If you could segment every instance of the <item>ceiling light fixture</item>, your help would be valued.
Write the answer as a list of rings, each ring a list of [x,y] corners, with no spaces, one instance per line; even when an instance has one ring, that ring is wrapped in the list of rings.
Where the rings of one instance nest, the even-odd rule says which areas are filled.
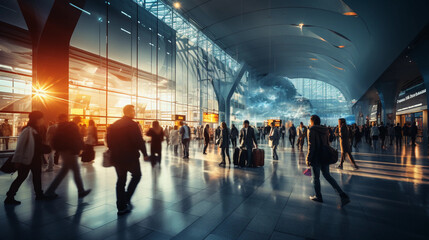
[[[344,12],[343,15],[348,16],[355,16],[359,15],[355,12],[351,11],[349,12]]]
[[[310,60],[315,61],[319,59],[316,58],[310,58]]]
[[[179,9],[181,8],[181,6],[180,2],[174,2],[173,5],[174,8]]]
[[[302,30],[304,25],[303,23],[299,23],[298,26],[302,32]]]
[[[340,45],[338,46],[337,47],[337,48],[341,48],[341,49],[346,47],[344,45]]]

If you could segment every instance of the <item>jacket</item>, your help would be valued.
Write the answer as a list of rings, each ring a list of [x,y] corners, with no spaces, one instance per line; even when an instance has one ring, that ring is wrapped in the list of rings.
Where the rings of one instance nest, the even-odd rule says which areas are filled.
[[[37,134],[36,130],[29,126],[22,131],[18,138],[16,147],[14,155],[12,159],[13,164],[14,163],[20,163],[24,165],[30,165],[33,159],[33,157],[35,153],[35,143],[34,134]]]
[[[87,129],[87,138],[85,142],[86,144],[91,145],[97,145],[98,141],[97,128],[94,126],[89,126]]]
[[[124,117],[114,123],[108,128],[107,133],[107,145],[111,152],[111,157],[114,164],[126,164],[131,161],[138,161],[140,155],[139,151],[141,151],[146,158],[147,154],[146,147],[139,127],[137,123],[128,117],[124,116]]]
[[[222,129],[220,135],[219,140],[220,138],[219,144],[219,148],[225,148],[229,147],[230,137],[229,131],[226,127],[226,129]]]
[[[249,126],[247,131],[247,135],[245,132],[245,128],[242,128],[240,132],[239,141],[241,145],[246,147],[252,149],[254,144],[257,145],[257,142],[254,130],[253,128]]]
[[[309,129],[308,138],[308,151],[306,161],[310,163],[310,165],[319,164],[320,164],[321,161],[319,152],[322,146],[328,146],[329,144],[329,132],[328,128],[320,125],[314,125]]]
[[[59,123],[55,131],[52,141],[53,148],[58,151],[61,152],[69,151],[73,154],[78,155],[83,148],[83,141],[81,135],[80,135],[78,126],[72,122],[63,122]]]
[[[269,140],[271,144],[270,146],[280,145],[279,144],[280,134],[279,129],[275,127],[276,128],[274,128],[270,131]]]
[[[178,130],[172,130],[170,133],[170,144],[174,146],[175,145],[179,145],[180,141],[179,142],[180,138],[179,140],[180,137],[179,132]]]
[[[345,125],[340,128],[339,129],[339,137],[341,149],[341,152],[351,152],[350,140],[349,131],[348,127]]]
[[[210,142],[210,138],[209,129],[208,128],[204,128],[204,139],[206,143],[209,143]]]
[[[182,142],[185,138],[184,139],[185,135],[185,128],[187,128],[189,136],[188,140],[189,139],[190,141],[191,137],[191,132],[190,128],[186,125],[183,125],[179,130],[181,136]]]
[[[298,129],[298,136],[299,138],[303,138],[307,137],[307,128],[304,126],[301,127],[301,125]]]
[[[289,132],[289,136],[295,137],[296,135],[296,128],[293,126],[291,126],[288,131]]]
[[[238,136],[238,129],[236,127],[232,127],[231,130],[231,137],[232,139],[236,139]]]
[[[370,135],[371,137],[376,136],[378,137],[380,133],[379,132],[379,128],[375,126],[373,126],[372,128],[371,126]]]
[[[395,132],[395,136],[398,137],[402,137],[402,128],[399,126],[395,126],[394,128]]]

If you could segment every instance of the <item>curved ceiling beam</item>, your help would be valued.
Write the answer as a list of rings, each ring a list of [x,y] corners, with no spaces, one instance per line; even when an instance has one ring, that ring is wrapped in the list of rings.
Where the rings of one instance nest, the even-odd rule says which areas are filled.
[[[290,10],[291,9],[297,9],[312,10],[326,12],[332,14],[338,15],[344,17],[343,13],[341,13],[334,11],[326,9],[312,7],[294,6],[290,6],[286,7],[267,8],[263,8],[247,12],[241,13],[239,15],[235,15],[225,18],[213,23],[206,26],[201,29],[203,31],[214,26],[215,25],[220,24],[224,22],[238,17],[242,17],[245,15],[251,15],[257,13],[274,10],[279,10],[286,9]],[[359,16],[352,16],[356,18],[357,18],[362,22],[366,29],[369,35],[371,35],[371,34],[368,27],[366,22],[358,15]]]

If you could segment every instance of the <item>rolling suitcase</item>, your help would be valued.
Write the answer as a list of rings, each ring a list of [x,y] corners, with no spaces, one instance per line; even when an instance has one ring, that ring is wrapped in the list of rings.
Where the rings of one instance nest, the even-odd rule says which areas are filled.
[[[246,149],[242,149],[240,150],[239,159],[239,165],[240,167],[244,167],[246,165],[247,161],[247,151]]]
[[[82,157],[81,161],[84,162],[90,162],[94,160],[95,158],[95,152],[92,145],[86,144],[85,145],[82,153]]]
[[[264,166],[264,150],[262,149],[253,149],[252,152],[252,161],[254,166],[257,167]]]
[[[233,164],[235,165],[239,165],[239,160],[240,150],[239,148],[235,148],[234,150],[233,157]]]

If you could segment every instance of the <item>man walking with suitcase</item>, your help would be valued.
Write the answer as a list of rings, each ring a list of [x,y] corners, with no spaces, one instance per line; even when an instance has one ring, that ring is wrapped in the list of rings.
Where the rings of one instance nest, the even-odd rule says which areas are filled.
[[[250,121],[246,120],[243,123],[243,127],[240,132],[239,140],[240,144],[241,147],[246,149],[247,151],[247,167],[253,167],[252,160],[252,150],[255,145],[256,149],[258,147],[257,142],[257,141],[254,130],[250,125],[249,127],[249,122]]]

